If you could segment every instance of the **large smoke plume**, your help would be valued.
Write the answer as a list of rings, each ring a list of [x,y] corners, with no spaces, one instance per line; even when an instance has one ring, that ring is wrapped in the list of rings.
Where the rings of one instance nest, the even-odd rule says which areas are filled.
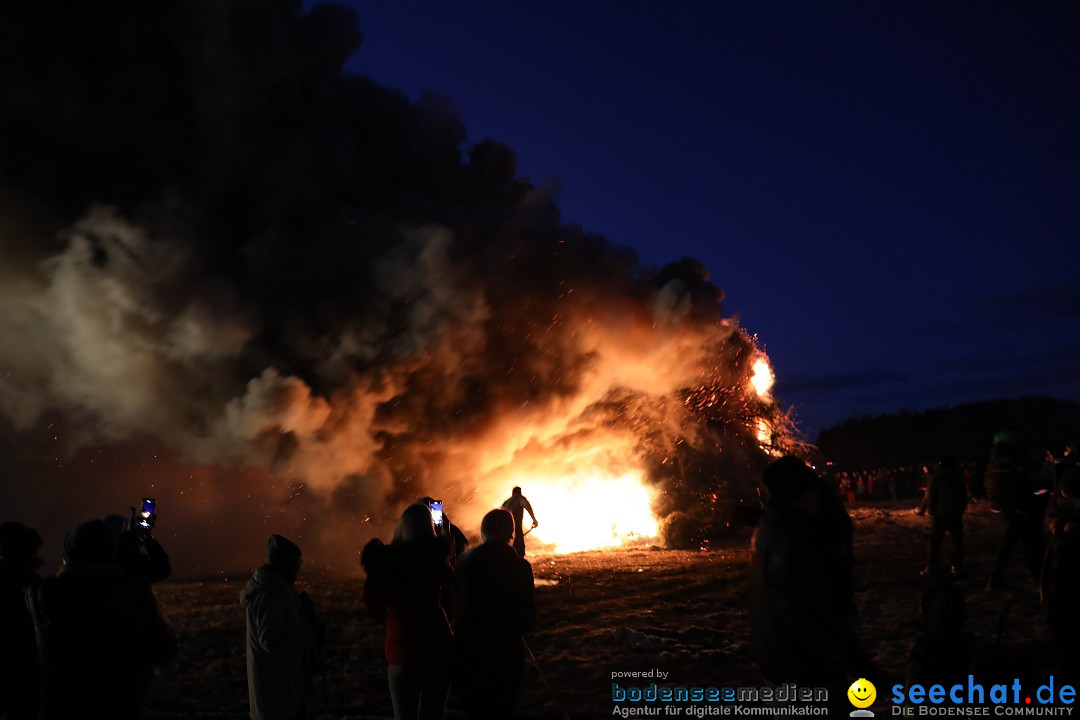
[[[127,503],[151,486],[177,518],[246,534],[232,558],[258,557],[248,538],[285,524],[313,541],[348,535],[350,552],[410,499],[441,494],[465,526],[509,491],[516,467],[571,465],[604,452],[646,468],[671,544],[702,543],[723,522],[722,508],[767,461],[755,423],[765,417],[778,447],[786,441],[786,420],[770,398],[758,398],[747,384],[760,349],[720,307],[722,294],[698,263],[686,259],[657,271],[640,269],[634,252],[563,223],[550,194],[517,176],[513,150],[490,139],[466,149],[463,126],[449,100],[427,95],[416,101],[340,69],[361,41],[351,10],[321,5],[304,15],[297,2],[249,0],[162,3],[135,0],[100,4],[13,3],[0,10],[0,362],[0,436],[9,448],[1,462],[5,506],[38,524],[110,510],[98,498]],[[196,552],[219,550],[225,534],[187,530]]]

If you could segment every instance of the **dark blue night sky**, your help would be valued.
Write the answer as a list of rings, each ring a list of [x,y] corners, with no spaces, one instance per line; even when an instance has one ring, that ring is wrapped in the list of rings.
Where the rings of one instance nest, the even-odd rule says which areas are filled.
[[[365,40],[347,67],[417,98],[425,89],[450,99],[465,123],[470,143],[494,137],[516,149],[520,173],[538,184],[556,182],[565,219],[637,249],[645,265],[660,265],[687,255],[702,260],[728,296],[724,306],[763,342],[776,368],[780,401],[793,406],[808,434],[854,414],[912,410],[979,399],[1044,394],[1080,400],[1080,69],[1080,9],[1072,3],[855,3],[354,2]]]

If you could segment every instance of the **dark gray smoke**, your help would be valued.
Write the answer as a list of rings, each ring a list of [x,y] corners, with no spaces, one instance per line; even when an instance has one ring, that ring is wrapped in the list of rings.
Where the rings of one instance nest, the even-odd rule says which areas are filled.
[[[47,498],[66,497],[64,520],[110,510],[99,503],[133,503],[151,485],[178,517],[248,538],[284,525],[317,537],[342,527],[360,544],[359,522],[384,522],[406,501],[437,492],[462,505],[504,492],[479,488],[522,458],[589,441],[602,431],[631,437],[633,452],[661,489],[656,512],[679,519],[681,542],[698,543],[719,521],[718,504],[736,473],[749,478],[767,457],[755,435],[755,418],[767,417],[781,445],[786,421],[774,403],[746,391],[756,344],[722,313],[720,293],[697,262],[684,260],[657,272],[641,270],[633,251],[564,224],[550,196],[517,175],[513,150],[490,139],[465,150],[463,125],[448,100],[429,95],[416,102],[340,68],[361,42],[351,10],[321,5],[305,15],[296,1],[236,0],[166,3],[131,0],[101,4],[12,3],[0,9],[0,434],[10,449],[3,462],[5,505],[42,524],[58,517]]]

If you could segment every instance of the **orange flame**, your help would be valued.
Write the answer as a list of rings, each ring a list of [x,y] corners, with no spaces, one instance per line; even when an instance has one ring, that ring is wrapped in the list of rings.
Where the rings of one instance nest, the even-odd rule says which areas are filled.
[[[759,418],[757,422],[757,440],[764,446],[771,444],[771,440],[772,430],[767,421],[763,418]]]
[[[539,545],[558,553],[564,553],[618,546],[638,540],[656,538],[659,534],[658,520],[652,513],[656,490],[647,480],[644,462],[637,439],[632,433],[611,429],[592,428],[578,436],[551,443],[532,443],[519,449],[487,473],[476,506],[497,507],[509,496],[512,487],[520,486],[536,513],[539,524],[527,540],[531,549]],[[534,439],[538,428],[534,425],[529,428]],[[526,513],[524,521],[528,530],[530,519]]]
[[[767,359],[763,357],[755,362],[753,366],[753,375],[750,382],[759,398],[766,398],[767,397],[774,383],[774,376]]]

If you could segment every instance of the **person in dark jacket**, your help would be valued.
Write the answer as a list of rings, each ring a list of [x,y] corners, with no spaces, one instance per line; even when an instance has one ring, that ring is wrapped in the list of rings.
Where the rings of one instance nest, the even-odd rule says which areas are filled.
[[[1040,500],[1034,493],[1034,486],[1031,480],[1032,465],[1028,455],[1021,446],[1015,431],[1004,431],[995,435],[987,473],[992,509],[1004,516],[1005,530],[988,585],[988,590],[1005,589],[1004,572],[1017,543],[1023,546],[1025,564],[1032,579],[1037,582],[1040,576],[1043,553],[1042,528],[1043,507]]]
[[[512,514],[515,524],[513,546],[520,557],[525,558],[525,544],[524,537],[526,533],[523,528],[524,511],[529,513],[531,521],[531,529],[539,526],[530,502],[523,494],[521,487],[512,487],[512,496],[502,503],[502,508],[507,510]]]
[[[1046,455],[1047,464],[1046,471],[1048,475],[1049,484],[1048,501],[1045,514],[1046,529],[1052,534],[1057,524],[1058,515],[1068,510],[1062,506],[1070,504],[1062,499],[1063,482],[1076,467],[1076,457],[1070,445],[1057,444],[1048,448]]]
[[[1069,472],[1077,467],[1075,452],[1071,445],[1064,444],[1055,444],[1047,448],[1047,460],[1051,483],[1051,490],[1056,494],[1060,493],[1062,482]]]
[[[852,521],[843,502],[836,491],[814,473],[818,503],[816,528],[820,539],[820,547],[828,576],[828,582],[832,592],[832,603],[834,610],[845,626],[853,633],[857,620],[858,611],[854,598],[855,583],[854,578],[854,567],[855,563]],[[770,476],[774,485],[777,481]]]
[[[38,713],[38,673],[37,650],[33,621],[25,597],[27,591],[42,580],[37,572],[43,562],[40,556],[42,539],[36,531],[20,523],[4,522],[0,527],[0,720],[36,720]]]
[[[945,534],[950,533],[952,541],[952,562],[949,570],[953,574],[960,572],[963,556],[963,515],[967,506],[968,499],[964,479],[954,457],[949,454],[941,458],[939,466],[930,476],[923,502],[917,512],[920,516],[928,512],[931,516],[930,542],[926,568],[922,571],[923,576],[935,572],[942,542]]]
[[[1064,475],[1059,485],[1060,494],[1042,569],[1041,582],[1041,600],[1042,612],[1053,637],[1059,645],[1074,654],[1080,652],[1080,468],[1074,467]]]
[[[27,594],[35,627],[41,672],[41,718],[66,720],[86,717],[141,718],[153,677],[152,665],[166,663],[176,652],[175,637],[158,612],[156,603],[148,587],[124,574],[114,562],[116,535],[102,520],[91,520],[76,527],[64,538],[64,565],[55,577],[46,579]]]
[[[513,717],[524,665],[524,634],[532,628],[536,614],[532,567],[510,545],[514,535],[514,519],[506,509],[495,509],[486,514],[481,525],[482,544],[467,553],[459,561],[453,576],[453,619],[456,667],[454,685],[469,720],[506,720]]]
[[[272,534],[267,541],[266,564],[257,569],[240,594],[240,602],[246,613],[246,648],[250,717],[254,720],[301,720],[306,717],[314,696],[312,661],[316,650],[315,633],[300,595],[294,587],[303,563],[301,548],[281,535]]]
[[[773,682],[812,687],[844,687],[844,678],[862,663],[855,636],[855,608],[853,598],[853,562],[850,552],[850,518],[813,471],[800,459],[788,455],[767,467],[763,479],[768,491],[768,505],[755,530],[751,543],[750,604],[752,650],[764,676]],[[858,668],[850,677],[867,676]]]
[[[424,503],[407,507],[399,519],[392,544],[386,545],[376,538],[365,546],[361,560],[367,576],[363,588],[364,604],[370,616],[386,626],[385,653],[388,664],[388,680],[395,720],[434,720],[443,718],[449,689],[452,634],[441,600],[443,588],[449,586],[451,575],[449,538],[436,534],[429,508]]]
[[[171,561],[162,544],[153,537],[149,529],[136,531],[130,528],[126,519],[121,515],[109,515],[102,519],[117,533],[116,563],[125,573],[147,585],[163,581],[171,575]]]

